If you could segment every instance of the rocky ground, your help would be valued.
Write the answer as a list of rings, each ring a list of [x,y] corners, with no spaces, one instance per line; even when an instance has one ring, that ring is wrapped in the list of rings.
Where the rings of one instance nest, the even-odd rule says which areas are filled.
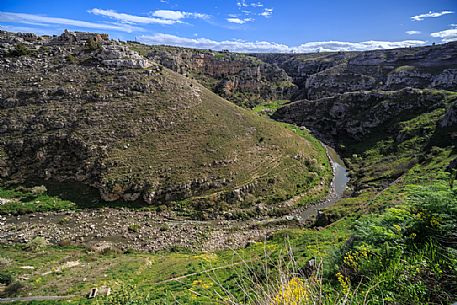
[[[65,212],[41,213],[28,215],[3,217],[3,224],[0,230],[0,242],[6,244],[27,243],[37,236],[41,236],[52,244],[69,245],[80,245],[101,251],[108,250],[119,250],[123,251],[132,250],[153,252],[162,250],[187,249],[201,251],[212,251],[227,248],[238,248],[243,247],[251,242],[262,240],[272,232],[287,227],[287,218],[282,221],[265,220],[239,221],[220,220],[209,221],[171,220],[157,215],[155,212],[142,212],[126,209],[107,209]]]
[[[48,242],[55,245],[73,245],[84,246],[95,251],[126,251],[131,250],[147,252],[154,252],[164,250],[188,249],[194,251],[215,251],[229,248],[234,249],[244,247],[253,242],[261,241],[269,238],[273,232],[292,227],[326,225],[325,216],[320,210],[333,206],[342,196],[347,180],[337,181],[335,176],[332,182],[328,196],[323,200],[317,203],[293,209],[289,214],[279,217],[259,216],[249,220],[217,220],[199,221],[186,219],[178,216],[172,212],[141,211],[127,208],[117,209],[110,208],[28,214],[19,216],[9,215],[0,215],[0,244],[26,244],[38,236],[42,237]],[[335,155],[329,153],[329,157],[332,161],[334,174],[340,166]],[[298,197],[282,203],[283,206],[294,205]],[[337,183],[341,184],[338,191]]]

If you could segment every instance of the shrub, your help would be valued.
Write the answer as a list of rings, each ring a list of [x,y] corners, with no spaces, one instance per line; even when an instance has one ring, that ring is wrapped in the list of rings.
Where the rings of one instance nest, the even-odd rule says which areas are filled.
[[[17,44],[14,49],[9,52],[8,55],[12,57],[18,57],[26,55],[28,55],[32,52],[23,44]]]
[[[128,231],[133,233],[137,233],[141,230],[141,226],[138,224],[132,224],[128,226]]]
[[[386,210],[383,214],[366,216],[356,223],[353,238],[342,250],[339,263],[339,272],[352,283],[360,284],[373,299],[393,301],[397,304],[405,304],[448,303],[452,301],[451,295],[457,295],[457,287],[447,284],[457,281],[457,274],[455,268],[457,261],[457,253],[448,249],[454,249],[457,241],[456,231],[457,225],[457,197],[444,180],[429,186],[412,185],[407,187],[408,199],[406,203]],[[366,287],[376,287],[371,290]]]
[[[48,246],[48,242],[43,237],[37,236],[26,244],[24,248],[26,251],[35,252],[40,251],[47,247]]]
[[[72,55],[74,54],[70,54],[66,56],[67,63],[68,62],[72,64],[76,64],[78,61],[76,57],[77,56]]]
[[[87,47],[88,50],[92,51],[97,50],[101,48],[101,44],[94,39],[90,39],[88,42]]]

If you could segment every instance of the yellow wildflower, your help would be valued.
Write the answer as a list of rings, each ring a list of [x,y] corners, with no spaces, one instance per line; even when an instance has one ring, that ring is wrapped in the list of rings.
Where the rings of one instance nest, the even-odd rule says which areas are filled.
[[[349,278],[344,276],[339,272],[336,275],[337,278],[342,288],[342,290],[344,294],[348,294],[350,290],[350,283]]]
[[[299,278],[294,277],[286,284],[288,285],[283,286],[276,296],[275,296],[273,300],[272,305],[297,305],[302,304],[309,299],[310,295],[309,294],[309,290],[304,280]]]

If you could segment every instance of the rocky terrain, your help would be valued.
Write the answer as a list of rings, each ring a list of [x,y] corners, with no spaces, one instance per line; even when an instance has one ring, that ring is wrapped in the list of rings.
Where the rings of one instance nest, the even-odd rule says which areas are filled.
[[[428,113],[440,108],[446,108],[447,104],[445,92],[408,88],[397,91],[367,91],[349,92],[315,100],[303,100],[287,104],[274,113],[273,118],[295,124],[306,126],[327,139],[330,143],[347,144],[362,141],[381,129],[387,133],[395,128],[392,123],[404,117],[412,117],[422,113]],[[438,127],[456,127],[454,110],[455,98],[453,98],[447,111]],[[399,133],[397,141],[400,142],[409,136]],[[450,133],[448,141],[453,137]]]
[[[125,44],[109,40],[108,35],[66,32],[60,36],[50,37],[0,32],[0,135],[0,172],[4,185],[15,185],[33,181],[71,181],[96,188],[104,201],[140,201],[146,204],[166,204],[180,201],[180,210],[207,209],[215,213],[241,207],[251,207],[257,202],[272,204],[302,193],[311,192],[325,196],[329,172],[321,160],[326,159],[319,147],[285,128],[229,103],[203,87],[197,82],[176,73],[144,57]]]
[[[380,90],[388,91],[401,89],[407,87],[422,88],[431,88],[449,90],[457,90],[457,43],[452,43],[415,48],[408,48],[389,50],[378,50],[363,52],[346,52],[314,54],[253,54],[258,58],[267,63],[274,64],[283,69],[292,77],[298,89],[293,99],[317,99],[347,92],[357,91]]]
[[[108,250],[116,250],[125,251],[130,250],[152,252],[175,249],[179,248],[197,251],[217,251],[228,247],[235,248],[243,247],[252,242],[261,241],[271,232],[285,228],[294,222],[285,220],[272,223],[256,220],[241,222],[235,222],[227,220],[207,221],[189,221],[171,220],[167,217],[159,216],[154,212],[143,212],[124,209],[102,209],[98,210],[87,210],[75,212],[40,213],[7,218],[7,222],[3,224],[0,230],[0,240],[5,244],[24,244],[31,241],[35,236],[43,236],[50,244],[66,246],[104,247]]]
[[[129,46],[145,55],[149,59],[185,76],[195,78],[206,87],[221,96],[242,106],[249,108],[266,101],[289,99],[295,91],[296,87],[286,72],[275,64],[266,63],[252,56],[227,52],[218,52],[210,50],[202,50],[163,46],[148,46],[130,42]]]
[[[290,103],[279,109],[273,116],[276,120],[307,126],[322,139],[336,147],[343,156],[352,173],[353,178],[351,182],[355,193],[372,188],[382,190],[398,179],[414,165],[425,161],[427,153],[434,147],[453,147],[457,140],[457,120],[456,116],[457,94],[453,92],[425,89],[406,88],[398,91],[369,91],[349,92],[315,100],[303,100]]]

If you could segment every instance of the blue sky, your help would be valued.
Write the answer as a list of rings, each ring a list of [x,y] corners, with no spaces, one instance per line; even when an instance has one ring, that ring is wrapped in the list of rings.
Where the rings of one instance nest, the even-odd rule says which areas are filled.
[[[40,34],[57,34],[66,29],[78,31],[108,32],[112,37],[124,40],[134,40],[154,44],[167,44],[201,48],[222,49],[245,52],[307,52],[343,50],[362,50],[423,45],[457,40],[457,0],[290,0],[169,0],[125,1],[91,0],[71,1],[0,0],[0,29],[11,31],[32,32]]]

